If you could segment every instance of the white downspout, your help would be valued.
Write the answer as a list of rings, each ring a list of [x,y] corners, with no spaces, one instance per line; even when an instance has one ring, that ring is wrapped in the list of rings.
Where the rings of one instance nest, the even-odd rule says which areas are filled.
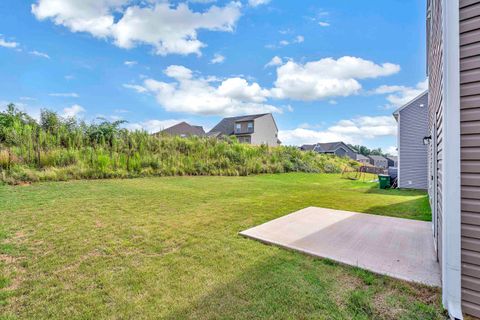
[[[442,234],[443,240],[442,253],[442,281],[443,285],[442,300],[449,313],[450,317],[454,319],[463,319],[461,304],[461,197],[460,124],[460,65],[459,18],[459,0],[443,0],[443,55],[444,59],[443,64],[444,87],[443,92],[443,150],[444,166],[442,182],[443,190],[442,194],[443,212]]]

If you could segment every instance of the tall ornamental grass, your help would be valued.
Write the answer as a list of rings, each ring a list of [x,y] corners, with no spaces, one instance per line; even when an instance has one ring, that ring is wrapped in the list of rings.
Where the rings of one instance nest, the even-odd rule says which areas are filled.
[[[183,138],[164,135],[153,136],[144,131],[130,131],[121,127],[123,121],[111,122],[103,120],[99,123],[85,123],[72,118],[63,118],[48,110],[42,110],[40,121],[36,121],[27,114],[20,111],[13,105],[8,105],[6,112],[0,112],[0,181],[9,184],[43,181],[60,181],[76,179],[125,178],[148,176],[203,175],[226,175],[230,176],[269,173],[302,172],[325,173],[339,172],[346,166],[355,167],[357,163],[344,158],[301,151],[294,147],[279,147],[255,146],[240,143],[234,138],[220,139],[195,137]]]

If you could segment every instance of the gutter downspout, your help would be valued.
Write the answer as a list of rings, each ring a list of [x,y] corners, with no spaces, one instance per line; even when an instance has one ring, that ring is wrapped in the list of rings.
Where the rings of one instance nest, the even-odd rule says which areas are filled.
[[[443,244],[442,275],[442,282],[443,286],[442,297],[443,303],[452,319],[463,319],[461,303],[461,192],[460,113],[460,57],[459,26],[459,0],[442,0],[443,8],[442,12],[443,28],[443,73],[444,77],[443,92],[443,120],[444,124],[443,133],[443,148],[444,166],[442,182],[444,189],[442,193],[442,202],[444,206],[442,229]]]

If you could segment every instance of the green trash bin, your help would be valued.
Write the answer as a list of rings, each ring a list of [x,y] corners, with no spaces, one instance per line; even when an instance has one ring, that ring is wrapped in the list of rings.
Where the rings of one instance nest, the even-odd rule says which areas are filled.
[[[379,176],[378,174],[379,181],[379,185],[380,189],[386,189],[390,187],[391,185],[391,180],[389,175],[380,174]]]

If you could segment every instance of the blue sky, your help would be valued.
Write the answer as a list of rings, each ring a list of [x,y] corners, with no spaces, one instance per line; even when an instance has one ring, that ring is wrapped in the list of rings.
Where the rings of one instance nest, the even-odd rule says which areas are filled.
[[[261,112],[273,112],[280,129],[280,137],[287,145],[339,140],[392,150],[395,143],[395,121],[391,115],[394,110],[426,89],[425,72],[425,2],[416,0],[318,0],[314,1],[260,0],[227,1],[201,0],[192,1],[134,0],[3,0],[0,4],[0,104],[12,102],[36,115],[41,108],[48,108],[67,116],[72,115],[88,120],[101,116],[114,120],[125,119],[129,128],[156,131],[183,119],[210,129],[224,116]]]

